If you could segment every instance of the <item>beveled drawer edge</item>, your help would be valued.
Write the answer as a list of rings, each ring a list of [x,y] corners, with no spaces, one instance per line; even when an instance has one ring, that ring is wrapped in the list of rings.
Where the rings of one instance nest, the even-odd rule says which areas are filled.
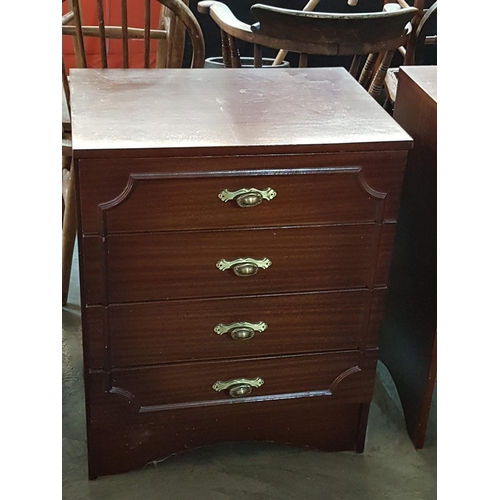
[[[200,401],[160,405],[142,406],[138,409],[138,413],[147,413],[172,410],[178,409],[211,406],[218,406],[230,404],[262,402],[276,400],[294,399],[326,396],[330,396],[333,394],[328,390],[319,390],[313,391],[271,395],[242,397],[237,399],[224,400]]]
[[[332,155],[345,153],[358,154],[390,154],[399,153],[406,154],[413,146],[413,141],[410,139],[398,141],[385,141],[365,143],[364,142],[343,144],[309,145],[244,146],[245,153],[241,152],[242,146],[212,147],[180,148],[171,148],[105,149],[74,147],[74,158],[78,160],[111,159],[119,159],[123,160],[134,159],[143,159],[187,158],[198,159],[217,157],[222,158],[232,157],[281,156]],[[193,155],[194,150],[197,154]]]
[[[237,299],[273,297],[306,295],[338,293],[342,294],[351,292],[356,293],[360,292],[386,290],[387,286],[383,284],[377,285],[372,288],[365,287],[349,288],[342,288],[314,290],[295,291],[289,292],[264,293],[243,295],[239,295],[204,297],[197,297],[177,299],[158,299],[145,301],[113,302],[106,305],[95,303],[86,304],[82,310],[91,308],[121,306],[129,306],[147,304],[156,304],[178,302],[185,302],[212,301],[218,301],[228,299]]]

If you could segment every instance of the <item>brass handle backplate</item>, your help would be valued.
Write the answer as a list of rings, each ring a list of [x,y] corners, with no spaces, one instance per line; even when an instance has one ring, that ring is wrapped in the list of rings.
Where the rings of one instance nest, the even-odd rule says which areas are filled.
[[[261,321],[259,323],[239,322],[232,323],[227,325],[222,324],[218,324],[214,329],[215,333],[222,335],[228,332],[234,340],[248,340],[252,338],[258,332],[262,332],[267,329],[268,325]]]
[[[238,258],[234,260],[229,261],[222,259],[217,262],[216,266],[219,270],[224,271],[228,269],[232,269],[235,275],[243,277],[255,275],[258,271],[259,268],[266,269],[272,265],[272,261],[268,258],[256,259],[246,257],[244,258]]]
[[[252,387],[255,388],[261,387],[264,383],[264,379],[257,377],[253,379],[248,379],[244,378],[234,379],[227,381],[218,381],[213,384],[212,387],[215,391],[220,392],[226,389],[229,389],[229,395],[234,398],[241,397],[245,396],[251,393]]]
[[[243,188],[236,191],[230,191],[226,189],[220,192],[218,196],[221,201],[226,202],[236,198],[236,203],[242,208],[250,208],[259,205],[264,200],[270,201],[278,194],[271,187],[264,190],[261,190],[253,188],[247,189],[248,188]]]

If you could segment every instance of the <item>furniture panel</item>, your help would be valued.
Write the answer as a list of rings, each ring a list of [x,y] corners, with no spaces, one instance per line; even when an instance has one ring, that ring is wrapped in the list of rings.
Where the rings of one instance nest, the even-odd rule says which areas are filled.
[[[390,371],[399,393],[409,435],[417,449],[424,447],[427,424],[436,378],[437,284],[437,155],[437,67],[429,66],[400,67],[394,118],[415,138],[415,148],[410,152],[402,193],[400,222],[394,244],[394,256],[388,285],[387,306],[380,333],[381,359]]]

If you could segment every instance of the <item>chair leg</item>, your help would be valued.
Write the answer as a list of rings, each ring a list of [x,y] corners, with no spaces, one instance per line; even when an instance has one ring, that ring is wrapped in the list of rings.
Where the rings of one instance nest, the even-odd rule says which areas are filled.
[[[222,56],[225,69],[226,68],[230,68],[232,67],[231,56],[231,51],[230,47],[229,36],[222,29],[221,32],[222,55]]]
[[[360,76],[359,78],[359,82],[364,88],[368,88],[368,86],[371,80],[376,64],[378,58],[378,54],[373,53],[369,54],[366,60]]]
[[[240,52],[239,51],[235,37],[228,35],[229,44],[231,59],[231,67],[234,68],[241,68]]]
[[[72,158],[69,169],[63,169],[63,196],[64,204],[62,230],[62,306],[66,305],[68,296],[71,271],[73,254],[77,227],[76,209],[75,183]],[[63,164],[65,159],[63,157]]]
[[[369,90],[370,95],[375,98],[381,95],[383,89],[385,77],[390,64],[394,55],[394,51],[387,51],[383,57],[380,65],[371,83]]]

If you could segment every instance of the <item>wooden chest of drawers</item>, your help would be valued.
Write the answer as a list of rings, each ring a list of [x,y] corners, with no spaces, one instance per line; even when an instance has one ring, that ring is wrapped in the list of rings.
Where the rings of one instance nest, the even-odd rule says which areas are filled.
[[[411,139],[342,68],[282,70],[72,70],[71,75],[74,156],[76,160],[89,477],[123,472],[187,449],[217,442],[263,440],[311,446],[326,450],[362,450],[377,358],[377,333],[382,314],[404,168]]]

